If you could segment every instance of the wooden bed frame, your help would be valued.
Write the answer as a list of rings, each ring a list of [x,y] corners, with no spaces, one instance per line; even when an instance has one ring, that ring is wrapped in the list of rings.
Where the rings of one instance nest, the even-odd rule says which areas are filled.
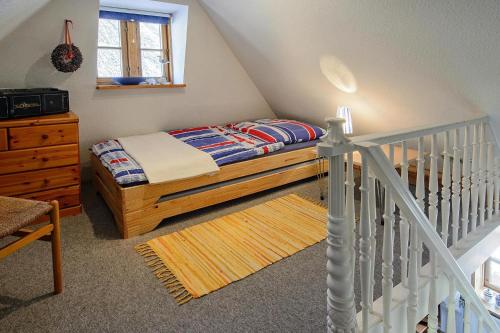
[[[92,152],[91,161],[93,169],[93,180],[95,188],[102,196],[113,214],[114,218],[123,238],[127,238],[146,233],[154,229],[166,218],[192,211],[273,188],[317,175],[318,170],[316,146],[283,153],[276,154],[222,166],[217,174],[199,176],[187,179],[154,184],[146,184],[127,187],[123,187],[117,184],[110,172]],[[198,188],[198,191],[183,194],[182,192]],[[219,186],[205,186],[221,183]]]

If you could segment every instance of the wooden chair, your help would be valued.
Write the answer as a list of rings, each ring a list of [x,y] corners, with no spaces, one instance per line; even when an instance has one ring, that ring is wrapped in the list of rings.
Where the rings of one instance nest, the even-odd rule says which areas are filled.
[[[15,236],[20,238],[0,248],[0,260],[29,244],[37,240],[50,241],[52,244],[52,254],[54,285],[54,290],[56,294],[62,293],[63,288],[60,229],[59,210],[59,205],[57,201],[53,201],[49,203],[45,202],[0,196],[0,239],[9,236]],[[50,223],[35,230],[24,228],[37,221],[43,215],[48,215],[50,219]]]

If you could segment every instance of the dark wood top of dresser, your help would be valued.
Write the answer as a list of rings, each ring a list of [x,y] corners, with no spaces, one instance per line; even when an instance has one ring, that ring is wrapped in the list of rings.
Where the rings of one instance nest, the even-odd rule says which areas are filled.
[[[24,127],[27,126],[49,125],[51,124],[74,123],[78,123],[78,116],[71,111],[66,113],[43,116],[31,117],[15,119],[0,120],[0,128]]]

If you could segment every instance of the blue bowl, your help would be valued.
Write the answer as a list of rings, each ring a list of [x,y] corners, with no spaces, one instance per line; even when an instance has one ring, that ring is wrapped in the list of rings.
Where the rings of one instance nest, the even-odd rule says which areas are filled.
[[[117,84],[124,85],[137,85],[146,80],[146,78],[142,77],[116,77],[111,79]]]

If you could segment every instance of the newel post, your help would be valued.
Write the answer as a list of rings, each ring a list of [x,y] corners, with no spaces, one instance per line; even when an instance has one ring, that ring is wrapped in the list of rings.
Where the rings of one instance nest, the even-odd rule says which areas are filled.
[[[344,155],[341,148],[349,141],[343,133],[343,119],[335,118],[327,118],[328,128],[328,133],[325,139],[319,146],[319,153],[323,156],[328,157],[329,164],[328,209],[327,238],[327,332],[332,333],[339,333],[356,332],[356,315],[354,297],[353,261],[350,237],[350,226],[345,213],[345,174]]]

